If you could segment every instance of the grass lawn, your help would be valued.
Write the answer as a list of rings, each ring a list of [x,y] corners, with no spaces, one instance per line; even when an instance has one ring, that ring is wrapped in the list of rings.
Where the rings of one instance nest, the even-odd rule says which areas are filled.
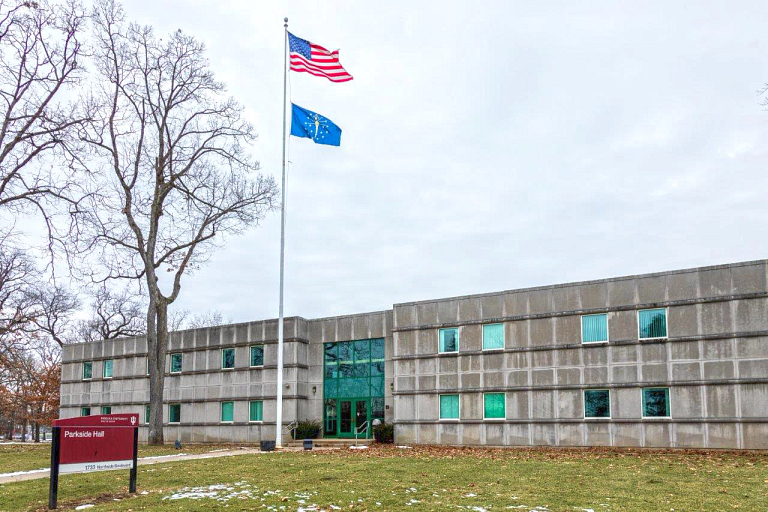
[[[0,474],[21,471],[27,471],[50,467],[50,457],[51,443],[42,443],[0,444]],[[139,445],[138,457],[175,454],[179,452],[171,445],[157,446]],[[180,453],[198,453],[211,451],[219,449],[225,449],[235,448],[240,445],[184,445]]]
[[[376,447],[363,451],[305,452],[263,454],[167,463],[139,468],[137,496],[127,495],[128,471],[61,476],[58,507],[65,509],[84,504],[96,505],[88,510],[147,510],[151,509],[198,510],[219,508],[281,510],[441,510],[452,508],[477,511],[510,509],[533,510],[666,510],[768,510],[768,454],[616,451],[600,450],[502,450],[431,447],[407,449]],[[0,510],[42,509],[46,505],[48,479],[0,485]]]

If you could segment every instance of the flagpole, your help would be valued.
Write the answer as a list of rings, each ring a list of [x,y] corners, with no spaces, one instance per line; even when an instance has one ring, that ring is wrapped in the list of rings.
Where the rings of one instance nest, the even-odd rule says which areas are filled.
[[[280,258],[280,279],[279,302],[278,337],[277,378],[276,403],[276,437],[275,444],[277,448],[282,447],[283,387],[283,360],[284,328],[284,262],[285,240],[285,216],[286,194],[286,137],[287,121],[286,114],[287,92],[287,72],[288,34],[287,30],[288,24],[287,16],[284,20],[284,83],[283,118],[282,159],[282,182],[281,205],[281,235]]]

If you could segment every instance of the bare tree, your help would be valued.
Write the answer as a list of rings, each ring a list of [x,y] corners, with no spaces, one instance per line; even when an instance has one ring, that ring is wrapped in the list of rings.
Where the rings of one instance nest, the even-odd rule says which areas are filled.
[[[51,200],[64,200],[73,207],[78,201],[70,189],[75,183],[70,173],[60,171],[73,156],[71,143],[77,141],[72,136],[73,128],[83,120],[73,105],[66,105],[60,100],[68,88],[77,84],[81,78],[80,61],[82,54],[81,36],[85,17],[83,9],[74,0],[62,5],[51,5],[44,1],[0,1],[0,213],[8,212],[14,216],[29,209],[39,212],[44,219],[51,239],[53,235]]]
[[[84,128],[80,137],[92,149],[87,161],[102,193],[90,198],[89,213],[78,236],[82,248],[89,248],[98,256],[100,273],[94,280],[132,279],[143,281],[147,294],[147,332],[150,373],[150,408],[149,443],[163,443],[162,416],[163,370],[168,344],[168,307],[179,297],[182,276],[202,264],[224,235],[236,234],[257,223],[276,205],[277,189],[273,179],[256,173],[258,166],[245,149],[256,139],[252,127],[242,116],[242,108],[235,100],[225,97],[225,85],[215,80],[205,56],[204,44],[178,30],[163,41],[155,37],[151,28],[127,23],[121,7],[112,0],[99,0],[93,12],[97,77],[91,94],[85,101],[91,121]]]
[[[194,314],[187,324],[186,328],[196,329],[200,328],[218,326],[226,323],[230,323],[229,321],[224,319],[221,311],[215,310],[210,310],[204,313]]]
[[[79,322],[76,329],[77,340],[84,342],[89,342],[133,336],[142,336],[146,334],[146,305],[141,294],[133,293],[127,286],[121,290],[111,290],[104,285],[98,289],[94,295],[92,305],[92,314],[90,318]]]

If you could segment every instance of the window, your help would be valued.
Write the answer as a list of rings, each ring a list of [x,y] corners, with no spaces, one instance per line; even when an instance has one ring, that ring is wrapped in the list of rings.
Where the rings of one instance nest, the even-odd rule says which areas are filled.
[[[483,325],[483,350],[492,350],[501,349],[505,348],[504,325],[500,323],[498,324],[493,324]]]
[[[639,310],[638,315],[639,339],[646,339],[667,338],[666,308],[658,308],[660,309]]]
[[[81,407],[80,417],[81,416],[90,416],[91,412],[91,408],[89,407]]]
[[[101,409],[101,413],[102,415],[106,415],[111,414],[111,406],[102,406]]]
[[[505,393],[484,393],[484,419],[505,419]]]
[[[585,418],[610,418],[610,395],[609,390],[584,390],[584,396]]]
[[[113,360],[105,360],[103,363],[103,378],[112,378],[113,374]]]
[[[595,314],[593,315],[584,315],[581,317],[582,333],[582,343],[587,343],[608,342],[608,329],[607,314]]]
[[[459,348],[459,332],[458,328],[439,329],[439,353],[445,353],[458,352]]]
[[[233,422],[234,408],[234,402],[221,402],[221,422]]]
[[[82,379],[85,380],[91,379],[93,375],[93,365],[92,361],[87,361],[83,363]]]
[[[181,404],[169,404],[169,423],[180,423],[181,415],[180,416],[181,408]]]
[[[150,406],[151,405],[147,404],[145,406],[145,419],[144,423],[147,424],[149,424],[150,420]]]
[[[222,349],[222,369],[233,369],[235,365],[235,348]]]
[[[249,422],[259,422],[263,421],[263,401],[251,401],[249,404]]]
[[[250,346],[250,367],[260,367],[264,365],[264,349],[263,345]]]
[[[182,353],[171,354],[170,365],[170,373],[180,373],[182,370]]]
[[[643,391],[642,403],[643,401],[643,417],[670,417],[670,411],[669,388],[645,388]]]
[[[439,395],[440,405],[440,419],[459,419],[460,417],[459,394],[453,394],[451,395]]]

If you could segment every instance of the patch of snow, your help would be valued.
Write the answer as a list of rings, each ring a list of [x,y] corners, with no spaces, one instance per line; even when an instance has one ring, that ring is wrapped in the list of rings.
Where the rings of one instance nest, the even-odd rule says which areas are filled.
[[[183,453],[179,453],[175,454],[165,455],[155,456],[151,456],[139,458],[138,460],[150,460],[161,459],[177,457],[188,455],[189,454]]]
[[[461,497],[466,498],[474,497],[478,496],[474,493],[468,493],[464,495]]]
[[[411,446],[403,445],[399,445],[395,447],[399,449],[409,449],[413,448]]]
[[[75,507],[75,510],[82,510],[94,507],[94,505],[92,504],[86,504]]]
[[[358,446],[353,446],[355,445],[351,446],[350,445],[349,449],[353,449],[362,450],[368,449],[368,446],[364,445]]]
[[[0,473],[0,478],[17,476],[29,474],[33,474],[45,472],[49,472],[51,468],[43,468],[39,469],[26,471],[20,471],[8,473]]]

